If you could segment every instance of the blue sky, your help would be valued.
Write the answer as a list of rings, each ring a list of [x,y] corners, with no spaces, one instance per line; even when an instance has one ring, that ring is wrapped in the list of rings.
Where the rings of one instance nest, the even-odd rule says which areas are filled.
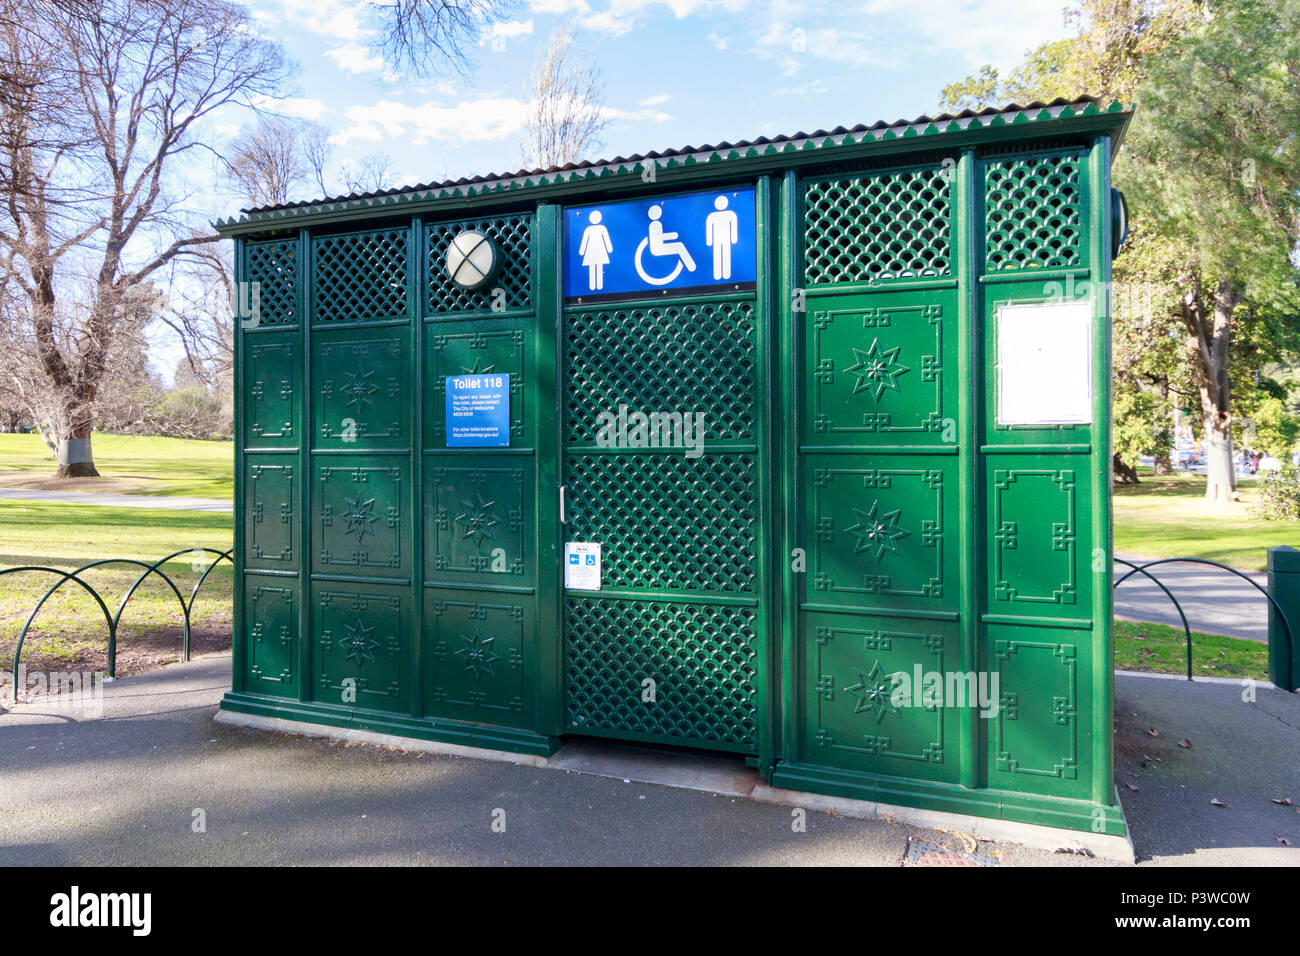
[[[935,109],[939,88],[990,63],[1009,70],[1035,45],[1065,35],[1060,3],[1005,0],[859,0],[852,2],[769,0],[518,0],[509,19],[487,25],[468,77],[452,73],[417,83],[386,75],[383,63],[370,52],[359,0],[243,0],[263,33],[281,41],[301,69],[294,88],[268,107],[324,123],[332,132],[335,166],[375,152],[392,156],[397,185],[519,168],[519,137],[526,112],[523,89],[534,58],[555,24],[572,17],[581,53],[604,70],[606,108],[611,121],[596,157],[915,116]],[[234,133],[242,119],[226,114],[221,133]]]

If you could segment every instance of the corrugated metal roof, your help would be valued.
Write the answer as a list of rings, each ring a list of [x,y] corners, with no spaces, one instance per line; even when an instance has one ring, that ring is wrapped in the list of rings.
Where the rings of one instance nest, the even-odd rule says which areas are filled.
[[[244,209],[242,217],[215,221],[217,229],[243,223],[268,221],[347,209],[365,209],[404,202],[474,195],[532,186],[569,182],[642,169],[652,161],[662,168],[859,143],[966,131],[972,127],[991,127],[1125,112],[1119,101],[1104,107],[1096,97],[1082,96],[1071,100],[1057,99],[1049,103],[1015,104],[934,116],[923,115],[909,121],[884,122],[785,135],[678,148],[549,167],[469,177],[384,190]]]

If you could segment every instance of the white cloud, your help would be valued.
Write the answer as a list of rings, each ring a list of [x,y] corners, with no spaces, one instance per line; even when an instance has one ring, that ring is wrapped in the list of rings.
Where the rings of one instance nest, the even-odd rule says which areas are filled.
[[[363,0],[281,0],[281,16],[286,21],[314,33],[347,40],[368,35],[375,31],[365,26],[367,3]]]
[[[315,98],[258,96],[254,98],[253,105],[258,108],[285,115],[310,120],[318,120],[326,113],[331,112],[330,107],[320,99]]]
[[[501,21],[490,24],[482,33],[480,45],[488,44],[498,38],[504,40],[526,35],[532,35],[534,30],[534,22],[531,18],[526,21]]]
[[[654,8],[664,7],[678,20],[699,14],[706,15],[721,12],[737,12],[749,5],[749,0],[609,0],[608,6],[602,10],[584,17],[580,21],[581,25],[595,31],[617,36],[621,36],[641,26],[646,17],[658,11]]]
[[[355,42],[349,42],[343,46],[326,51],[325,55],[334,60],[339,68],[353,74],[372,72],[378,72],[384,68],[384,62],[382,58],[374,55],[365,47]]]
[[[354,141],[381,141],[401,138],[419,147],[433,140],[453,142],[502,140],[521,131],[527,115],[527,104],[520,99],[488,97],[474,100],[464,100],[449,107],[431,102],[415,106],[384,100],[372,105],[347,107],[344,115],[352,124],[330,138],[338,146],[346,146]]]
[[[640,101],[640,105],[644,107],[650,107],[659,105],[671,99],[671,95],[664,93],[650,96]]]
[[[591,7],[585,0],[529,0],[528,6],[531,11],[538,14],[561,15],[572,12],[585,13],[590,11]]]

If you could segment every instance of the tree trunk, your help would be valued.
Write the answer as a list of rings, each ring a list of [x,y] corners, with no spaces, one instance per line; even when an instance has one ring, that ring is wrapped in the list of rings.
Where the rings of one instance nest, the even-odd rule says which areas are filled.
[[[58,451],[58,469],[55,477],[61,479],[74,479],[100,476],[95,466],[91,446],[92,425],[88,413],[77,413],[68,437],[60,436]]]
[[[1135,484],[1139,483],[1139,478],[1135,467],[1124,462],[1118,454],[1113,454],[1112,459],[1113,472],[1117,483],[1124,484]]]
[[[1153,473],[1156,476],[1167,476],[1173,474],[1173,468],[1171,458],[1171,450],[1167,447],[1162,447],[1154,454]]]
[[[1200,372],[1200,393],[1207,471],[1206,500],[1217,503],[1238,501],[1231,434],[1230,388],[1229,367],[1231,332],[1235,308],[1241,299],[1228,280],[1222,279],[1215,283],[1212,303],[1205,302],[1194,276],[1181,302],[1182,317],[1191,337],[1189,344]]]
[[[1205,447],[1207,475],[1206,499],[1215,503],[1228,503],[1237,499],[1237,492],[1231,431],[1231,415],[1226,412],[1216,410],[1205,417]]]

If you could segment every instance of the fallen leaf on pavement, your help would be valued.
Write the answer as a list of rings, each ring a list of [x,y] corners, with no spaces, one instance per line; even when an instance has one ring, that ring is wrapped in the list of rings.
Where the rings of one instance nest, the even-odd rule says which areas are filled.
[[[1158,731],[1153,728],[1149,728],[1147,732],[1150,736],[1155,737],[1159,737],[1160,735]]]
[[[1185,739],[1179,742],[1179,747],[1185,749],[1191,749],[1192,745],[1189,739]]]
[[[1289,840],[1283,837],[1275,837],[1276,841],[1281,844],[1288,847],[1292,846]]]
[[[1212,798],[1210,802],[1211,805],[1223,808],[1227,808],[1229,806],[1216,798]]]
[[[1129,790],[1134,791],[1139,791],[1140,787],[1134,784],[1128,783],[1126,785]]]
[[[1284,806],[1292,806],[1292,800],[1289,798],[1273,798],[1272,801],[1273,803]]]

